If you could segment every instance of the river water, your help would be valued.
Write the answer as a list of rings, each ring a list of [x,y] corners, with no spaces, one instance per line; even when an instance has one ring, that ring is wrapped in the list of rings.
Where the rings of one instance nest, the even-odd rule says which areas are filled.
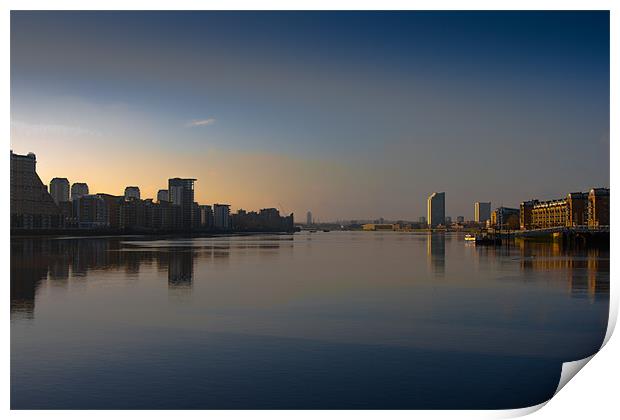
[[[12,409],[224,409],[301,408],[312,409],[519,408],[550,399],[558,383],[562,362],[587,357],[598,350],[605,334],[609,307],[609,252],[598,249],[565,251],[558,243],[519,242],[500,248],[466,245],[462,235],[384,232],[304,232],[296,234],[154,240],[134,237],[112,238],[11,239],[11,403]]]

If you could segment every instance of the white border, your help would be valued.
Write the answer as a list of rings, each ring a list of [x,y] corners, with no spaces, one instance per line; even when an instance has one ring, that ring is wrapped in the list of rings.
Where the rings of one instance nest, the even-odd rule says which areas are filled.
[[[207,415],[212,418],[230,419],[241,416],[267,420],[297,418],[314,420],[318,416],[335,419],[344,416],[354,416],[359,419],[372,418],[387,416],[396,419],[408,419],[412,416],[427,418],[500,418],[524,415],[536,411],[534,417],[544,418],[581,419],[585,416],[592,418],[608,418],[618,412],[615,392],[619,370],[617,357],[620,346],[617,339],[609,339],[617,318],[619,293],[612,283],[610,306],[610,325],[604,349],[588,362],[588,367],[546,404],[525,409],[497,411],[262,411],[150,411],[146,412],[124,411],[91,411],[87,414],[79,411],[14,411],[9,414],[17,418],[30,418],[42,416],[61,419],[72,418],[81,418],[86,415],[92,418],[133,418],[137,415],[146,415],[154,419],[168,419],[171,415],[193,418],[202,418]],[[620,69],[618,65],[619,7],[615,1],[551,1],[541,0],[503,1],[444,1],[440,3],[385,0],[381,2],[365,0],[328,1],[324,0],[287,2],[270,0],[225,2],[178,0],[173,2],[158,0],[143,3],[135,0],[83,1],[12,1],[7,1],[2,19],[2,57],[10,57],[10,10],[30,10],[47,9],[103,10],[107,9],[128,10],[200,10],[204,9],[221,10],[267,10],[272,9],[305,10],[342,10],[347,9],[378,10],[611,10],[611,75],[610,116],[619,115],[617,103],[618,94],[617,77]],[[6,218],[2,226],[2,257],[5,264],[3,310],[6,317],[2,327],[5,340],[1,349],[3,364],[3,379],[1,383],[1,399],[4,410],[10,410],[10,370],[9,275],[9,167],[9,154],[5,152],[5,158],[0,161],[4,172],[4,192],[0,197]],[[3,116],[2,125],[7,143],[10,143],[10,63],[5,59],[3,69]],[[613,162],[618,156],[616,125],[612,116],[610,131],[611,158]],[[611,262],[611,279],[616,277],[617,236],[614,228],[612,232]],[[613,225],[617,224],[620,206],[615,193],[611,193]],[[618,169],[611,164],[611,186],[618,178]],[[546,405],[543,410],[536,410]]]

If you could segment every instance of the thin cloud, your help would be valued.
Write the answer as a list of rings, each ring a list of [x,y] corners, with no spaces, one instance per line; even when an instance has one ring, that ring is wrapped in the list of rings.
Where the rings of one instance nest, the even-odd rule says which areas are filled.
[[[193,120],[186,126],[191,127],[207,126],[212,125],[216,123],[216,119],[214,118],[206,118],[208,119]]]
[[[99,137],[103,135],[101,132],[77,126],[73,126],[58,124],[34,124],[18,120],[16,121],[11,121],[11,127],[16,130],[31,135],[58,134],[68,136],[95,136]]]

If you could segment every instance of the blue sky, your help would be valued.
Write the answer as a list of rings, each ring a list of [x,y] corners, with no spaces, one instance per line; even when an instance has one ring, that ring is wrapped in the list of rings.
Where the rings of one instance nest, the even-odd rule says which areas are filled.
[[[126,185],[140,184],[144,196],[152,196],[173,176],[195,176],[199,202],[229,202],[234,209],[276,206],[300,216],[310,209],[323,220],[339,218],[416,218],[425,213],[425,198],[433,191],[446,191],[447,215],[473,217],[474,200],[514,206],[528,198],[556,198],[570,192],[609,184],[609,13],[603,12],[11,12],[11,146],[18,153],[37,152],[39,172],[45,183],[55,175],[89,183],[91,190],[121,193]]]

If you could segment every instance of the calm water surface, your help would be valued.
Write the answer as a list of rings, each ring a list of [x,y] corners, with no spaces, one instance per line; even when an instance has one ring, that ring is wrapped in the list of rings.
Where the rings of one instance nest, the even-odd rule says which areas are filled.
[[[559,379],[562,362],[588,357],[599,348],[605,335],[609,302],[609,253],[596,249],[569,252],[552,243],[516,243],[507,249],[469,246],[460,235],[353,232],[320,232],[285,235],[163,240],[145,240],[137,238],[91,239],[12,239],[11,244],[11,404],[14,409],[63,408],[156,409],[247,408],[514,408],[537,404],[552,396]]]

